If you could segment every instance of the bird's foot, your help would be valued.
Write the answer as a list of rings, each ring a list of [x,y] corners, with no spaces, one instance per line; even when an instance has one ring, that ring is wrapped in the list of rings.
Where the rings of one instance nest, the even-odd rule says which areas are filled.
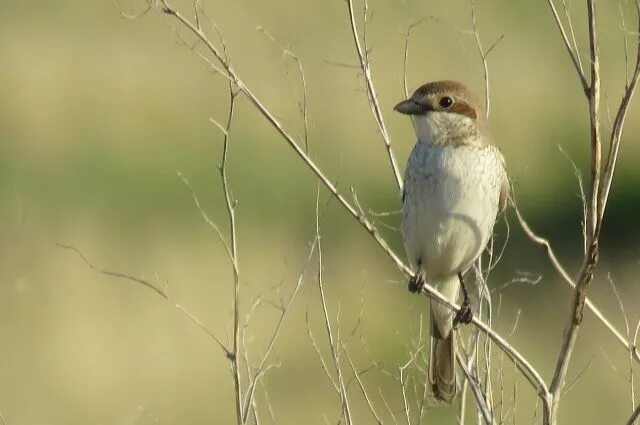
[[[473,314],[470,303],[468,298],[465,298],[461,307],[454,318],[453,325],[454,329],[456,329],[462,324],[468,324],[472,322],[473,318]]]
[[[420,293],[425,283],[425,281],[423,276],[419,271],[416,275],[410,278],[408,284],[408,288],[409,292],[414,293]]]

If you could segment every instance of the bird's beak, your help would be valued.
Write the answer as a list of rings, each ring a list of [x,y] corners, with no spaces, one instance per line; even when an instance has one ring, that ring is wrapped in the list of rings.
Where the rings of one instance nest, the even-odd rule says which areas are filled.
[[[394,110],[403,114],[408,115],[413,115],[424,114],[426,111],[426,106],[418,102],[411,98],[398,103],[394,108]]]

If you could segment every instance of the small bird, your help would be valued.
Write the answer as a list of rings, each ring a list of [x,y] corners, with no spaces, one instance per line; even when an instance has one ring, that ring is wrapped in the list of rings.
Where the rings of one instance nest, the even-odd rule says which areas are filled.
[[[452,302],[456,302],[462,287],[464,299],[461,310],[455,315],[449,308],[431,299],[431,342],[428,378],[430,398],[451,404],[457,392],[455,360],[455,330],[459,323],[469,323],[472,319],[469,300],[462,276],[479,257],[485,248],[492,233],[498,212],[504,208],[509,190],[509,186],[502,152],[492,143],[485,114],[476,97],[467,87],[457,81],[437,81],[422,85],[409,98],[394,106],[396,111],[411,116],[417,140],[408,160],[404,180],[402,234],[409,261],[416,275],[409,281],[409,289],[413,292],[419,291],[426,280]]]

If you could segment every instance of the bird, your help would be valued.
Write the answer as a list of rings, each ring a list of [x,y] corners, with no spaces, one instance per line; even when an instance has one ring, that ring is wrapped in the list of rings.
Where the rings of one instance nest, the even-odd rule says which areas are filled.
[[[455,362],[456,349],[455,330],[460,323],[469,323],[472,319],[472,313],[463,275],[481,255],[489,240],[499,213],[504,209],[509,192],[509,186],[504,157],[490,135],[486,115],[476,95],[461,82],[444,80],[426,83],[415,90],[411,97],[397,104],[393,110],[411,117],[417,140],[408,159],[404,177],[402,200],[402,235],[408,260],[414,273],[409,282],[409,291],[419,292],[427,281],[452,303],[456,303],[461,289],[464,297],[461,310],[457,313],[435,300],[430,300],[430,355],[427,390],[431,401],[452,404],[458,390]]]

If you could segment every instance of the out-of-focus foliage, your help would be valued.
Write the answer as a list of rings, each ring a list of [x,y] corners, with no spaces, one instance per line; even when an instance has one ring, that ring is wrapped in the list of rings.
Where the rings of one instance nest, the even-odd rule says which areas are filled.
[[[0,410],[8,423],[81,424],[212,423],[229,423],[233,417],[231,382],[227,361],[212,341],[171,305],[183,304],[224,340],[229,332],[232,292],[230,267],[217,237],[202,221],[176,171],[181,171],[191,182],[207,211],[225,229],[226,218],[218,174],[221,134],[207,119],[223,119],[227,106],[225,80],[211,72],[192,52],[176,43],[171,21],[153,12],[138,21],[123,20],[110,0],[5,1],[0,16],[0,199]],[[353,185],[365,210],[398,211],[399,198],[362,86],[343,1],[206,0],[203,6],[221,27],[237,71],[296,136],[304,129],[295,103],[302,95],[295,65],[283,62],[280,48],[256,29],[261,26],[301,58],[307,80],[311,153],[346,194]],[[579,191],[572,167],[560,148],[585,172],[588,152],[587,107],[545,1],[498,1],[477,4],[480,35],[486,48],[503,34],[504,38],[489,56],[493,135],[504,152],[522,210],[540,232],[549,236],[572,271],[581,253]],[[315,180],[247,101],[241,98],[232,139],[229,175],[237,205],[243,310],[259,295],[276,302],[290,291],[306,257],[314,230]],[[483,94],[482,70],[471,29],[469,2],[369,1],[373,17],[367,28],[373,76],[398,159],[403,166],[414,139],[407,119],[392,112],[392,106],[403,97],[402,80],[404,37],[409,24],[426,18],[411,36],[407,77],[410,86],[442,78],[463,80]],[[373,358],[391,370],[406,361],[407,348],[427,310],[427,300],[407,294],[398,272],[367,235],[335,205],[329,204],[324,225],[325,279],[334,316],[340,304],[341,325],[347,333],[358,317],[362,292],[365,300],[360,331],[370,350],[356,358],[364,366]],[[570,294],[549,268],[543,255],[525,239],[509,214],[511,237],[503,260],[492,279],[497,289],[524,270],[544,277],[536,286],[515,283],[495,292],[500,302],[498,330],[509,333],[518,310],[522,311],[513,342],[548,378],[560,341]],[[631,319],[638,318],[638,249],[640,108],[637,101],[630,109],[603,237],[603,259],[590,293],[619,327],[623,322],[606,276],[610,273],[622,295]],[[282,364],[265,381],[279,423],[334,423],[339,409],[306,335],[305,310],[322,336],[313,268],[282,332],[273,360]],[[631,407],[625,353],[589,314],[569,374],[573,377],[592,359],[590,368],[563,401],[562,415],[576,423],[621,423]],[[618,1],[598,2],[602,59],[604,128],[607,134],[606,105],[616,105],[624,85],[624,48]],[[55,247],[56,242],[74,244],[100,266],[144,276],[169,288],[169,304],[142,287],[96,274],[69,252]],[[279,312],[265,305],[250,323],[250,354],[257,359]],[[573,17],[579,45],[586,52],[582,4],[575,1]],[[533,401],[529,387],[518,381],[519,407]],[[119,1],[119,7],[130,13],[144,9],[143,0]],[[397,230],[382,228],[397,252],[403,252]],[[395,382],[373,377],[369,384],[390,390]],[[627,23],[634,21],[631,2],[620,2]],[[534,415],[523,407],[518,413],[519,423]],[[430,414],[451,420],[452,414],[440,408]],[[400,221],[397,215],[382,219],[393,228]],[[175,5],[192,14],[187,1]]]

